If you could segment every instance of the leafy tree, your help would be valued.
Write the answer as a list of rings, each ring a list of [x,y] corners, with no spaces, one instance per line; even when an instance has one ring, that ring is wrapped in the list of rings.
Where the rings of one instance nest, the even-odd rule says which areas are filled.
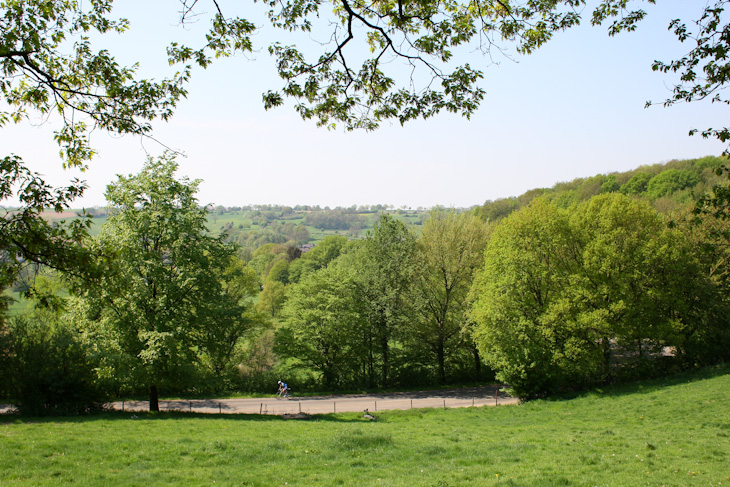
[[[331,265],[309,274],[298,284],[291,287],[289,297],[282,313],[284,328],[279,330],[279,341],[283,342],[281,348],[287,356],[294,356],[321,374],[326,387],[331,388],[341,384],[343,380],[351,377],[358,369],[361,340],[358,332],[360,316],[356,306],[356,270]]]
[[[336,235],[325,236],[317,245],[301,257],[304,259],[312,260],[317,263],[318,268],[324,267],[334,260],[340,255],[348,241],[347,237]]]
[[[302,253],[302,251],[299,247],[292,245],[288,246],[287,245],[286,254],[286,258],[288,263],[293,261],[301,257]]]
[[[296,241],[299,245],[309,242],[311,238],[309,231],[306,226],[302,225],[297,225],[294,230],[293,234],[291,235],[292,239]]]
[[[531,205],[506,219],[495,229],[485,256],[485,265],[473,288],[474,302],[475,337],[490,365],[497,369],[499,378],[511,384],[518,393],[528,397],[602,381],[612,374],[611,368],[655,367],[663,347],[672,347],[678,360],[705,361],[711,353],[713,340],[726,341],[722,315],[715,306],[719,299],[718,292],[703,272],[686,238],[675,229],[668,228],[660,217],[648,204],[616,193],[597,196],[567,212],[562,212],[543,200],[536,200]]]
[[[619,190],[624,194],[631,195],[635,195],[640,194],[646,191],[647,186],[649,182],[652,178],[652,175],[648,173],[643,171],[639,171],[626,183]]]
[[[414,299],[418,317],[415,326],[411,329],[413,342],[427,345],[428,353],[435,357],[438,378],[441,383],[446,383],[446,367],[449,354],[457,347],[466,348],[470,345],[465,335],[467,299],[474,272],[482,265],[483,253],[487,238],[487,226],[478,218],[470,214],[459,215],[454,212],[433,211],[424,225],[422,233],[418,241],[418,270],[414,277]]]
[[[221,240],[208,235],[206,225],[207,211],[199,206],[195,196],[199,182],[174,178],[178,165],[170,155],[155,160],[149,159],[138,175],[119,176],[117,181],[108,186],[106,195],[111,208],[109,218],[103,227],[95,245],[105,254],[106,268],[97,282],[80,290],[91,306],[92,317],[101,320],[129,361],[133,380],[149,385],[151,410],[158,410],[158,385],[180,385],[191,366],[199,362],[201,349],[217,356],[217,352],[211,348],[221,340],[227,348],[232,339],[228,334],[235,323],[242,318],[243,309],[239,304],[241,293],[226,294],[221,281],[235,249]]]
[[[34,273],[33,282],[27,288],[25,292],[25,297],[30,299],[30,304],[33,309],[45,310],[59,317],[66,310],[67,304],[66,305],[68,291],[58,272],[54,271],[50,271],[45,267],[41,267],[38,273]]]
[[[723,95],[723,90],[730,79],[730,64],[727,54],[730,50],[730,26],[724,13],[729,0],[716,0],[714,4],[709,2],[705,5],[702,15],[688,27],[687,22],[680,19],[673,19],[670,26],[681,43],[689,41],[693,45],[688,53],[679,59],[667,62],[655,61],[651,67],[656,71],[667,73],[679,73],[679,82],[673,87],[672,95],[663,102],[663,106],[671,106],[678,103],[708,99],[712,101],[726,104],[730,103]],[[700,133],[705,138],[712,137],[724,142],[730,140],[730,128],[725,127],[703,129]],[[697,133],[698,129],[691,129],[690,135]]]
[[[493,46],[501,50],[498,39],[515,44],[518,53],[533,53],[556,33],[581,23],[583,1],[570,0],[477,2],[444,4],[431,0],[415,4],[397,3],[360,4],[342,0],[332,8],[318,0],[270,5],[269,17],[272,28],[298,32],[329,29],[329,42],[310,50],[274,41],[269,47],[284,87],[263,94],[266,108],[282,104],[285,96],[298,99],[297,110],[305,120],[315,118],[320,126],[341,123],[348,128],[375,128],[384,120],[395,119],[402,123],[420,117],[426,118],[444,110],[471,116],[485,94],[478,84],[483,74],[469,65],[451,66],[457,50],[479,48],[487,55]],[[112,17],[113,0],[96,0],[87,6],[77,1],[5,0],[0,6],[0,47],[0,92],[12,110],[1,114],[0,122],[21,121],[30,110],[42,114],[60,112],[63,125],[56,135],[68,165],[82,164],[94,154],[88,143],[88,131],[98,128],[115,133],[150,134],[150,120],[169,118],[185,92],[194,66],[207,68],[215,58],[252,50],[253,23],[229,12],[236,7],[219,0],[209,4],[212,14],[203,13],[205,1],[180,0],[180,25],[204,19],[211,26],[199,46],[191,47],[172,42],[167,50],[169,62],[180,71],[158,82],[138,78],[135,66],[122,66],[108,50],[96,51],[91,40],[128,30],[130,22]],[[727,81],[723,54],[727,50],[722,13],[727,0],[705,6],[694,33],[680,19],[671,23],[680,41],[697,40],[697,46],[685,57],[669,63],[655,62],[654,70],[684,75],[668,104],[713,96],[720,100],[719,90]],[[586,13],[594,26],[610,20],[609,35],[633,29],[646,13],[629,0],[602,0]],[[396,59],[415,69],[401,79]],[[370,50],[370,54],[359,57],[357,44]],[[721,137],[725,132],[717,129],[706,134]]]
[[[264,286],[258,302],[256,304],[257,309],[261,312],[266,314],[274,318],[278,316],[287,299],[287,288],[285,284],[275,280],[267,280]]]
[[[700,180],[694,172],[687,170],[668,169],[654,176],[647,184],[647,192],[649,196],[656,199],[676,191],[695,186]]]
[[[589,199],[594,196],[603,192],[603,186],[607,177],[603,175],[595,175],[597,176],[590,177],[583,180],[581,185],[576,189],[576,203],[578,203]]]
[[[68,187],[55,189],[46,184],[40,175],[29,171],[18,156],[8,156],[0,160],[0,202],[10,198],[15,188],[19,197],[21,206],[18,210],[5,210],[0,219],[0,289],[4,289],[12,285],[29,265],[43,265],[67,273],[89,272],[91,268],[91,257],[82,244],[88,234],[89,220],[82,217],[68,222],[50,223],[41,217],[41,213],[47,208],[51,208],[58,212],[66,211],[74,198],[82,194],[86,186],[82,182],[75,180]],[[0,302],[0,324],[7,305],[4,297]]]
[[[207,308],[212,312],[206,316],[200,316],[200,319],[206,319],[202,336],[203,340],[203,348],[210,358],[211,365],[216,375],[220,377],[230,366],[234,355],[235,349],[241,338],[264,323],[264,319],[255,312],[253,303],[260,290],[259,279],[255,270],[247,266],[235,256],[231,256],[225,268],[221,270],[220,280],[222,293],[212,297],[219,299],[219,303],[208,303],[214,305]]]
[[[488,51],[497,38],[516,42],[519,52],[531,53],[559,31],[580,23],[583,2],[574,0],[478,2],[445,4],[437,2],[356,4],[345,0],[324,8],[319,0],[271,5],[269,16],[273,27],[293,31],[308,31],[329,25],[331,43],[309,57],[304,50],[276,43],[269,47],[284,85],[280,92],[270,91],[263,96],[266,108],[281,105],[285,96],[298,99],[297,111],[305,118],[315,118],[319,124],[372,129],[384,120],[395,119],[402,123],[420,117],[427,118],[445,109],[469,117],[479,105],[484,93],[478,85],[482,73],[468,65],[449,66],[457,48],[477,44]],[[58,114],[60,126],[55,135],[65,165],[82,166],[94,156],[88,135],[96,128],[116,134],[149,135],[153,119],[168,120],[185,91],[195,65],[206,68],[214,58],[250,50],[254,24],[237,16],[226,16],[223,2],[212,2],[209,31],[198,47],[171,44],[168,49],[169,62],[179,71],[158,82],[139,78],[135,67],[120,65],[110,52],[96,49],[93,44],[105,35],[121,33],[128,28],[128,21],[111,18],[112,0],[95,0],[88,4],[74,0],[6,0],[0,3],[0,88],[6,107],[0,114],[0,124],[23,122],[30,115]],[[691,39],[697,43],[686,56],[670,63],[655,62],[657,71],[680,73],[680,82],[668,104],[705,98],[724,102],[720,94],[727,81],[727,26],[722,15],[727,0],[707,4],[694,28],[679,20],[671,24],[681,42]],[[52,258],[38,258],[53,263],[53,256],[70,256],[74,252],[53,251],[53,244],[76,241],[44,230],[33,203],[28,206],[25,235],[6,226],[0,239],[9,264],[34,256],[28,243],[47,249]],[[610,19],[609,34],[632,29],[646,14],[628,0],[600,0],[590,14],[594,25]],[[180,24],[200,17],[202,1],[181,0]],[[78,184],[64,196],[50,196],[44,206],[63,205],[78,194]],[[360,38],[370,50],[357,65],[350,48]],[[415,67],[416,72],[399,81],[395,58]],[[727,128],[704,130],[703,135],[728,140]],[[17,171],[3,169],[2,180],[12,182]],[[87,271],[81,260],[67,267]],[[15,235],[26,237],[6,245]],[[23,172],[22,161],[11,158]]]
[[[509,198],[505,198],[492,201],[490,200],[486,202],[481,207],[476,209],[475,212],[484,220],[490,222],[496,222],[507,216],[518,208],[518,204],[516,196]]]
[[[267,282],[271,282],[275,281],[284,284],[288,284],[289,280],[289,263],[286,259],[282,259],[276,261],[271,267],[268,273]]]
[[[293,283],[299,283],[304,277],[320,268],[320,267],[316,261],[312,259],[301,258],[292,262],[289,267],[289,280]]]
[[[173,44],[168,51],[171,62],[183,68],[166,80],[156,81],[141,79],[136,74],[137,67],[120,65],[108,50],[95,50],[91,39],[106,35],[123,33],[130,26],[127,20],[111,18],[112,0],[95,0],[86,4],[75,0],[5,0],[0,3],[0,94],[4,103],[0,113],[0,127],[10,123],[20,123],[35,115],[60,124],[54,134],[64,166],[83,166],[95,155],[89,141],[90,132],[99,129],[115,134],[150,135],[152,119],[168,120],[180,99],[186,96],[185,84],[189,81],[193,62],[206,67],[213,58],[249,48],[246,34],[254,29],[247,21],[215,17],[206,45],[196,50]],[[25,167],[20,156],[6,155],[0,161],[0,201],[10,197],[15,191],[23,206],[20,211],[5,216],[0,232],[0,253],[9,257],[3,258],[1,286],[11,282],[24,262],[38,262],[67,272],[86,273],[90,268],[77,243],[83,236],[83,222],[72,223],[69,229],[48,224],[39,216],[42,210],[51,208],[58,212],[69,207],[70,203],[84,192],[85,184],[75,179],[65,188],[54,189]]]
[[[169,119],[180,99],[186,96],[185,84],[189,81],[193,62],[204,67],[209,64],[212,56],[224,56],[250,47],[246,35],[255,28],[252,24],[239,20],[214,18],[206,45],[196,50],[174,44],[168,50],[170,62],[183,68],[167,79],[157,82],[138,78],[135,66],[122,66],[108,50],[94,51],[91,38],[122,33],[129,28],[128,20],[110,18],[113,0],[96,0],[87,4],[76,1],[6,0],[0,4],[0,92],[8,108],[0,113],[0,124],[24,121],[30,111],[44,116],[53,112],[60,114],[61,127],[53,136],[60,146],[64,164],[71,166],[83,165],[95,154],[89,143],[89,133],[96,128],[118,134],[150,134],[152,119]]]
[[[343,124],[347,128],[375,129],[383,120],[396,119],[401,123],[420,117],[427,118],[445,110],[471,117],[485,94],[478,84],[483,74],[469,65],[450,66],[456,49],[477,47],[488,53],[498,39],[515,43],[520,53],[531,53],[560,31],[581,23],[583,0],[511,1],[443,4],[439,2],[357,4],[344,0],[325,8],[320,0],[300,1],[270,5],[269,16],[273,28],[303,32],[328,28],[330,42],[316,48],[310,57],[297,47],[274,42],[269,48],[283,82],[282,90],[264,93],[264,105],[268,108],[282,104],[285,96],[298,99],[297,110],[304,119],[316,119],[319,125]],[[169,64],[178,70],[159,82],[138,77],[137,66],[121,65],[110,51],[94,48],[107,35],[118,35],[130,28],[129,21],[112,17],[113,0],[95,0],[87,4],[74,0],[4,0],[0,5],[0,91],[6,107],[0,113],[0,125],[22,122],[33,114],[45,119],[57,113],[60,126],[54,133],[65,166],[83,166],[95,155],[88,136],[93,130],[149,136],[153,119],[169,120],[186,91],[194,66],[207,68],[214,59],[252,50],[253,23],[238,16],[226,16],[227,4],[213,0],[210,15],[203,14],[199,0],[180,0],[180,25],[206,18],[211,27],[196,48],[172,42],[167,50]],[[725,103],[721,91],[728,81],[726,53],[730,48],[723,14],[727,0],[717,0],[714,5],[707,4],[692,29],[679,18],[671,23],[680,43],[691,39],[697,43],[686,56],[671,62],[654,62],[654,70],[680,74],[681,81],[664,105],[707,98]],[[629,0],[600,0],[590,14],[594,25],[610,20],[609,35],[633,29],[646,13]],[[59,208],[79,194],[77,182],[74,190],[47,198],[44,205]],[[728,140],[728,128],[704,129],[703,136]],[[400,71],[393,59],[408,64],[410,76],[398,80]],[[17,171],[3,167],[0,176],[4,182],[12,181]],[[43,225],[31,210],[25,223],[37,229]],[[358,52],[367,52],[354,46],[359,40],[371,53],[360,58]],[[12,254],[18,249],[3,246],[0,251]],[[13,161],[22,167],[21,158]]]
[[[319,242],[309,252],[302,254],[301,258],[293,261],[289,267],[289,278],[291,282],[298,282],[309,273],[315,270],[325,267],[332,261],[338,257],[347,243],[347,237],[336,235],[332,235],[324,238]]]
[[[382,214],[373,231],[368,233],[364,243],[357,254],[359,297],[362,304],[362,316],[369,326],[369,330],[365,337],[368,354],[368,376],[371,381],[375,380],[375,368],[374,353],[380,355],[380,386],[388,386],[393,341],[400,337],[408,317],[406,312],[411,286],[415,271],[415,249],[416,239],[412,231],[402,222],[387,214]]]
[[[560,320],[552,310],[559,310],[562,304],[562,292],[568,285],[575,261],[571,247],[571,231],[566,213],[543,199],[536,199],[526,207],[503,220],[494,230],[486,249],[484,267],[476,276],[473,288],[473,305],[470,315],[474,322],[474,337],[485,360],[497,372],[497,378],[508,383],[517,394],[526,397],[538,395],[570,380],[579,378],[587,372],[580,366],[594,351],[594,340],[586,340],[576,333],[568,320]],[[556,366],[563,357],[574,362],[576,367],[569,369]]]
[[[271,253],[259,253],[258,251],[254,253],[252,258],[247,264],[256,271],[260,277],[261,280],[265,280],[271,267],[274,263],[276,259],[276,255]]]
[[[716,172],[718,176],[722,175],[728,179],[713,186],[712,190],[698,199],[692,212],[693,218],[680,222],[690,227],[684,231],[692,236],[694,247],[700,249],[700,258],[709,277],[716,284],[720,291],[723,305],[727,306],[730,289],[730,184],[727,183],[730,176],[727,167],[723,165],[717,168]],[[723,340],[715,340],[715,344],[723,344]],[[717,323],[725,323],[726,320],[718,319]]]
[[[310,212],[306,214],[304,221],[306,225],[325,230],[346,230],[353,226],[361,223],[362,219],[359,215],[346,212],[342,210],[330,210],[328,211]]]
[[[601,186],[601,193],[614,192],[619,190],[621,185],[619,183],[616,174],[611,174],[606,176],[605,180]]]
[[[580,272],[571,280],[571,301],[580,304],[576,317],[585,326],[607,332],[601,339],[604,352],[604,367],[609,366],[612,340],[632,351],[639,360],[645,359],[648,353],[660,351],[661,347],[672,343],[673,329],[681,315],[682,302],[690,297],[681,295],[682,283],[694,275],[691,253],[687,251],[678,232],[668,229],[659,215],[645,202],[630,199],[621,195],[606,195],[593,199],[577,208],[572,216],[571,222],[582,252]]]

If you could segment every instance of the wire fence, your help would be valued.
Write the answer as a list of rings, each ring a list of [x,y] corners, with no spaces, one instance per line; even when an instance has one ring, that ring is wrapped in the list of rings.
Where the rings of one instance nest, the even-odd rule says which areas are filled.
[[[319,398],[278,398],[199,400],[164,400],[159,402],[160,411],[175,411],[214,414],[259,414],[278,415],[301,414],[325,414],[343,412],[401,410],[431,408],[455,408],[493,406],[516,404],[520,400],[497,392],[491,396],[457,397],[400,397],[396,398],[386,397],[350,397],[346,396]],[[132,412],[149,410],[148,401],[118,401],[111,405],[113,409]]]

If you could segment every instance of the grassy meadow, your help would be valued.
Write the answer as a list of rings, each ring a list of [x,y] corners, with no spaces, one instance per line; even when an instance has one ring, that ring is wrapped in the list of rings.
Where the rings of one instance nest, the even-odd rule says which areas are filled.
[[[85,485],[232,485],[262,486],[285,485],[443,486],[707,486],[730,485],[730,366],[670,378],[595,391],[576,398],[536,401],[518,406],[378,412],[376,421],[368,421],[356,413],[316,416],[306,421],[254,415],[199,415],[179,413],[140,414],[136,419],[128,413],[108,413],[86,417],[36,419],[0,418],[0,486]]]

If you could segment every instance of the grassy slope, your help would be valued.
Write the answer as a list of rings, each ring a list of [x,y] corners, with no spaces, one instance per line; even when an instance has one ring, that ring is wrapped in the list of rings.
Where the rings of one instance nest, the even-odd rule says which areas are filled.
[[[515,407],[450,410],[419,410],[379,413],[377,422],[367,422],[358,414],[326,415],[307,422],[255,416],[202,416],[179,414],[140,415],[139,420],[120,413],[81,418],[10,422],[0,425],[0,485],[263,485],[481,486],[485,485],[540,486],[566,485],[637,486],[730,485],[730,366],[674,378],[592,393],[572,400],[539,401]]]

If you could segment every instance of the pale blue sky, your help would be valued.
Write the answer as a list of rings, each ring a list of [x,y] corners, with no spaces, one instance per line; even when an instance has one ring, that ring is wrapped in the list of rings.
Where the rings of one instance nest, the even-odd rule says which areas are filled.
[[[330,207],[380,203],[411,207],[440,205],[460,207],[482,204],[485,200],[519,195],[527,190],[600,173],[628,170],[642,165],[722,153],[723,144],[686,135],[691,128],[719,127],[726,123],[723,107],[706,103],[644,109],[646,100],[661,101],[670,94],[671,78],[650,71],[653,59],[669,60],[685,53],[690,47],[680,45],[667,29],[670,18],[695,15],[705,3],[701,0],[660,0],[656,6],[645,5],[648,15],[637,31],[609,39],[604,28],[585,25],[562,34],[529,57],[487,59],[474,52],[462,55],[484,72],[485,101],[471,121],[449,113],[404,126],[387,123],[374,133],[329,131],[299,119],[290,100],[285,106],[266,113],[261,105],[261,92],[280,86],[267,52],[217,61],[208,71],[196,71],[188,99],[182,103],[171,122],[156,125],[155,138],[187,155],[180,159],[180,174],[204,180],[199,195],[200,202],[231,206],[250,204],[317,204]],[[143,69],[159,74],[164,62],[164,45],[170,36],[196,36],[196,26],[185,32],[175,25],[176,0],[148,2],[125,0],[122,14],[132,20],[132,31],[107,45],[125,61],[141,61]],[[117,174],[138,172],[147,154],[158,155],[164,150],[158,144],[129,137],[114,139],[99,131],[92,136],[100,153],[83,176],[91,186],[78,206],[104,205],[104,188]],[[26,125],[1,129],[0,144],[3,153],[14,152],[59,185],[76,173],[61,170],[48,125],[33,127]],[[262,44],[268,34],[261,34],[257,40]],[[261,6],[246,2],[247,8]]]

